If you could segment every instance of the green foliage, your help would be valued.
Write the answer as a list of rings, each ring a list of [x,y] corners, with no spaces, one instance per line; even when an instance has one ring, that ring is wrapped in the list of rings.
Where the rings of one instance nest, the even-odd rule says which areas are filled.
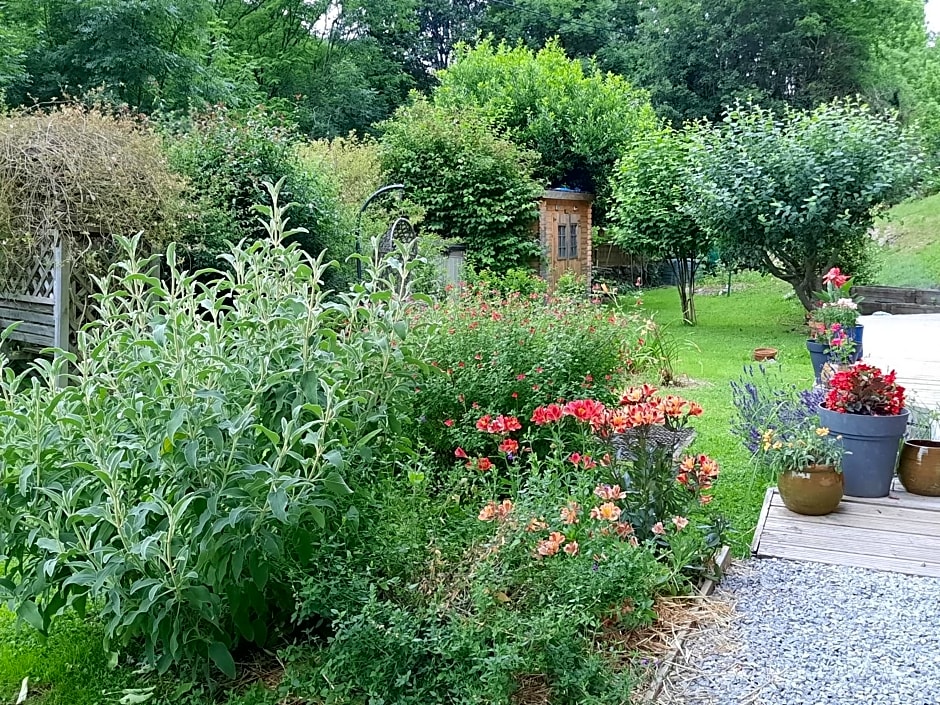
[[[0,455],[3,487],[0,586],[17,616],[43,631],[63,610],[99,606],[109,649],[122,648],[140,639],[146,661],[163,669],[183,659],[209,660],[226,675],[233,675],[232,651],[242,640],[262,645],[283,621],[290,596],[287,567],[292,561],[309,566],[311,541],[339,520],[356,522],[346,481],[359,482],[388,449],[408,449],[401,431],[414,362],[402,350],[408,336],[406,260],[372,263],[367,286],[333,296],[321,284],[328,265],[283,242],[291,234],[274,190],[274,207],[265,209],[269,238],[231,251],[228,270],[205,284],[179,271],[173,247],[167,252],[167,284],[147,274],[151,264],[132,255],[138,240],[123,241],[129,257],[102,285],[98,322],[79,336],[78,356],[60,356],[17,376],[0,360]]]
[[[536,156],[496,134],[489,122],[464,105],[459,111],[434,106],[422,98],[416,98],[410,105],[397,111],[393,119],[383,124],[381,161],[388,180],[404,183],[408,197],[425,210],[423,229],[446,239],[460,240],[467,248],[467,256],[473,265],[499,272],[528,265],[540,252],[534,226],[537,216],[536,200],[541,192],[541,186],[530,177]]]
[[[351,231],[340,228],[335,189],[320,171],[305,168],[296,151],[300,139],[292,126],[279,116],[259,109],[244,112],[218,108],[197,118],[189,131],[176,138],[169,146],[171,166],[188,180],[192,212],[186,222],[179,253],[191,269],[219,266],[219,255],[228,251],[229,243],[244,239],[252,241],[265,237],[266,233],[254,212],[254,205],[265,198],[264,182],[276,182],[283,179],[283,194],[286,199],[299,204],[292,213],[292,221],[299,230],[291,237],[313,256],[328,249],[328,255],[341,261],[352,252]]]
[[[562,398],[572,399],[589,394],[602,401],[611,401],[617,396],[613,388],[625,372],[643,370],[650,364],[646,349],[638,342],[646,333],[648,322],[636,314],[614,314],[602,306],[580,299],[554,299],[547,305],[538,292],[524,296],[512,292],[504,299],[500,291],[468,290],[425,313],[430,332],[423,356],[432,367],[419,383],[420,391],[414,399],[415,414],[423,419],[418,436],[443,457],[449,458],[457,445],[472,453],[482,448],[475,424],[485,413],[512,414],[526,423],[535,407]]]
[[[473,48],[465,46],[459,50],[455,63],[439,75],[441,84],[434,94],[435,103],[457,109],[470,105],[478,105],[519,144],[536,151],[540,158],[538,176],[554,186],[567,186],[597,193],[603,203],[611,170],[625,147],[640,135],[655,127],[655,117],[646,93],[633,87],[621,76],[603,73],[593,62],[587,64],[567,58],[560,45],[554,40],[538,51],[485,41]]]
[[[513,268],[500,275],[485,269],[475,273],[471,272],[465,277],[467,285],[482,290],[500,294],[504,297],[509,297],[514,293],[527,297],[534,294],[543,294],[547,292],[547,282],[531,269]]]
[[[695,277],[698,259],[708,254],[712,240],[685,209],[691,195],[688,176],[688,142],[684,134],[665,128],[658,132],[651,132],[638,139],[628,148],[618,164],[613,189],[614,208],[612,218],[615,225],[613,240],[628,252],[646,255],[651,259],[675,261],[674,267],[685,323],[695,323],[694,296]]]
[[[900,127],[896,114],[879,114],[857,101],[847,100],[821,106],[809,112],[786,108],[782,119],[756,106],[736,107],[717,125],[698,124],[691,132],[691,181],[696,197],[689,201],[688,210],[703,229],[711,233],[726,252],[758,257],[763,270],[789,283],[807,310],[812,306],[812,292],[822,289],[821,277],[832,265],[854,273],[863,268],[870,243],[868,233],[879,210],[906,197],[916,182],[922,162],[914,138]]]
[[[780,0],[770,3],[753,0],[661,0],[653,4],[640,4],[634,42],[628,47],[631,68],[628,75],[650,90],[658,112],[677,126],[687,120],[718,120],[728,105],[748,99],[774,111],[785,106],[810,109],[823,102],[863,92],[886,47],[905,46],[910,28],[923,26],[923,3],[919,0],[871,0],[861,3],[832,0]]]

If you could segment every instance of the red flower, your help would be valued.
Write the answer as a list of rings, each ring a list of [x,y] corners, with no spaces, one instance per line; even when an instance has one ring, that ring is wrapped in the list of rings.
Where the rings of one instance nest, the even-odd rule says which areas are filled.
[[[823,277],[823,284],[831,284],[837,289],[842,287],[849,281],[850,277],[842,274],[839,268],[833,267]]]
[[[491,421],[491,415],[485,415],[476,422],[476,429],[482,432],[486,432]]]
[[[575,452],[570,455],[569,459],[571,463],[577,466],[581,461],[582,457],[579,453]]]
[[[572,416],[580,422],[588,423],[602,420],[606,410],[603,404],[592,399],[582,399],[569,402],[563,407],[563,414],[566,416]]]
[[[525,379],[527,375],[523,374],[518,374],[516,377],[517,381],[521,381]]]
[[[507,453],[516,453],[518,449],[519,445],[517,441],[510,438],[506,438],[499,444],[498,449],[500,452]]]
[[[453,419],[448,419],[443,422],[446,427],[452,427],[455,423]]]
[[[535,425],[545,425],[559,421],[563,415],[563,408],[557,404],[548,404],[550,405],[538,407],[534,410],[531,420]]]
[[[476,462],[477,469],[482,472],[485,472],[489,470],[494,466],[488,457],[479,457]]]

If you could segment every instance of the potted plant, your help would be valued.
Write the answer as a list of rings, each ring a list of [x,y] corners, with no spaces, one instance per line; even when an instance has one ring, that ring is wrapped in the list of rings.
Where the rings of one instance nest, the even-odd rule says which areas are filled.
[[[901,454],[898,470],[898,476],[905,489],[912,494],[940,497],[940,442],[926,439],[909,439],[904,442]]]
[[[851,297],[852,278],[842,274],[838,268],[831,268],[823,278],[826,289],[816,294],[817,306],[811,313],[809,323],[811,337],[806,343],[811,359],[817,381],[821,379],[821,373],[824,365],[831,360],[834,352],[833,342],[838,340],[842,347],[836,356],[838,362],[855,362],[862,357],[862,344],[863,326],[857,322],[858,316],[858,303],[862,300]]]
[[[760,453],[765,463],[774,471],[780,495],[786,507],[796,513],[806,515],[821,515],[828,514],[835,510],[842,499],[844,483],[841,467],[844,451],[837,437],[833,437],[828,428],[805,422],[795,428],[783,431],[771,429],[763,433]]]
[[[896,383],[896,376],[893,371],[885,373],[875,367],[859,362],[833,376],[828,390],[819,410],[820,424],[839,436],[847,455],[843,462],[846,495],[861,497],[883,497],[888,495],[898,459],[900,443],[905,433],[910,413],[905,407],[904,388]]]

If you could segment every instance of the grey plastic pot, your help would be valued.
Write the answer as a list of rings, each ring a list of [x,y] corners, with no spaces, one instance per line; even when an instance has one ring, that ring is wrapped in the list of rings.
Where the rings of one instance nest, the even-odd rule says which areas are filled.
[[[846,495],[858,497],[883,497],[888,496],[897,464],[901,442],[906,430],[910,412],[905,409],[901,414],[894,416],[875,416],[839,413],[820,407],[819,412],[820,425],[829,429],[832,435],[842,435],[842,444],[847,453],[842,462],[845,484],[844,491]]]

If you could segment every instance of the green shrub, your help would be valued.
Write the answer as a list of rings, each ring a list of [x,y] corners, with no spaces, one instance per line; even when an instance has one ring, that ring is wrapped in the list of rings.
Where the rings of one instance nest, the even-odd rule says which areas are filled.
[[[512,268],[528,266],[541,252],[536,234],[537,200],[543,190],[531,176],[536,156],[497,134],[491,124],[466,107],[456,110],[437,107],[418,97],[409,105],[398,110],[393,118],[382,125],[381,160],[388,180],[403,183],[408,196],[426,211],[422,228],[445,239],[457,240],[466,245],[468,262],[478,268],[486,268],[500,273]]]
[[[306,168],[296,152],[301,139],[293,127],[277,115],[258,109],[243,112],[216,107],[212,112],[197,117],[189,130],[170,143],[169,151],[171,166],[189,181],[190,216],[187,220],[179,252],[186,266],[194,269],[220,266],[219,255],[228,251],[230,242],[263,239],[266,234],[252,207],[266,198],[264,182],[273,183],[283,179],[283,195],[286,200],[299,204],[292,213],[292,224],[306,230],[292,236],[308,254],[316,255],[326,248],[329,256],[342,262],[353,250],[352,231],[341,227],[335,189],[322,172]]]
[[[514,293],[527,297],[533,294],[543,294],[547,292],[547,282],[531,269],[519,268],[511,268],[501,275],[486,269],[475,272],[468,272],[465,278],[468,285],[493,292],[499,292],[502,296],[507,297]]]
[[[546,303],[542,295],[510,293],[505,299],[499,293],[480,288],[466,291],[425,313],[430,332],[423,355],[432,368],[421,380],[414,402],[416,416],[420,417],[419,437],[444,457],[449,457],[456,445],[472,452],[479,448],[480,439],[475,429],[476,420],[485,413],[511,414],[527,421],[535,407],[562,398],[570,399],[591,395],[606,403],[619,397],[614,387],[620,384],[624,373],[646,368],[647,349],[640,343],[650,322],[638,315],[618,313],[583,299],[553,299]]]
[[[142,641],[145,661],[164,669],[180,659],[210,659],[229,676],[235,670],[230,651],[242,641],[263,644],[283,620],[291,598],[288,564],[298,563],[310,569],[311,544],[332,524],[357,521],[347,495],[390,450],[408,451],[408,441],[399,436],[412,383],[412,365],[402,349],[408,336],[406,258],[368,266],[369,282],[350,293],[332,294],[321,283],[329,265],[282,241],[292,236],[274,190],[267,237],[227,254],[228,269],[205,284],[179,271],[174,249],[168,250],[166,284],[147,274],[150,264],[132,255],[138,240],[124,242],[129,258],[103,283],[98,322],[81,334],[67,387],[57,384],[66,373],[66,357],[36,364],[17,377],[0,357],[1,560],[5,569],[0,586],[17,615],[41,630],[66,608],[100,607],[109,649]]]

